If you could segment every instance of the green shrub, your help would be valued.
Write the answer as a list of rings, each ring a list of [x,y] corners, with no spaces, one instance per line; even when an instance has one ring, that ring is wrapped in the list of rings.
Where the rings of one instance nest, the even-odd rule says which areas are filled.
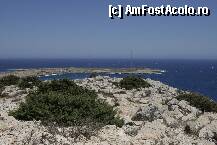
[[[37,77],[33,76],[27,76],[29,77],[21,78],[18,84],[19,87],[24,89],[25,88],[33,88],[33,86],[38,86],[41,82]]]
[[[29,121],[30,120],[40,120],[46,125],[47,123],[54,122],[62,126],[70,126],[83,124],[85,122],[89,121],[88,124],[95,123],[101,124],[103,126],[109,124],[114,124],[120,127],[123,125],[123,120],[118,117],[115,117],[116,113],[112,106],[101,100],[97,99],[97,93],[93,92],[76,85],[73,81],[65,80],[54,80],[56,81],[42,83],[40,84],[37,92],[30,93],[27,97],[25,103],[21,103],[21,104],[17,110],[10,112],[10,115],[14,116],[16,119]]]
[[[3,89],[4,91],[4,85],[0,84],[0,98],[3,96],[1,96]]]
[[[33,76],[29,76],[21,78],[13,75],[10,75],[6,76],[0,79],[0,91],[4,86],[17,85],[21,88],[23,89],[26,88],[32,88],[34,86],[38,86],[41,82],[38,78]]]
[[[55,92],[59,92],[59,93],[75,95],[86,94],[90,96],[94,96],[97,97],[96,93],[93,91],[89,90],[85,88],[83,88],[75,84],[74,82],[67,79],[62,79],[64,80],[54,80],[51,82],[45,82],[41,83],[38,87],[38,92],[42,93],[53,92],[53,91]]]
[[[191,129],[189,125],[186,125],[184,129],[184,132],[187,134],[191,134],[192,133]]]
[[[4,87],[4,85],[0,83],[0,91],[1,93]]]
[[[178,100],[184,100],[190,103],[190,105],[195,107],[199,109],[204,112],[217,112],[217,103],[213,101],[208,97],[193,93],[189,93],[191,94],[182,94],[178,96],[177,97]]]
[[[217,144],[217,133],[216,132],[212,132],[214,133],[214,135],[212,139],[214,140],[215,144]]]
[[[0,79],[0,97],[4,97],[2,96],[1,95],[2,91],[3,91],[5,86],[16,85],[17,85],[19,81],[19,77],[17,77],[13,75],[7,75],[9,76],[5,76],[1,78]]]
[[[119,87],[119,82],[112,82],[112,84],[118,87]]]
[[[98,74],[94,72],[95,73],[91,73],[89,76],[89,78],[94,78],[98,76]]]
[[[13,85],[17,85],[20,79],[19,77],[12,75],[7,75],[9,76],[2,77],[0,80],[1,87],[2,86],[8,86]]]
[[[139,77],[135,76],[129,76],[125,78],[124,78],[119,82],[118,86],[121,86],[119,87],[124,88],[128,90],[140,88],[144,88],[152,86],[151,85],[143,79]]]

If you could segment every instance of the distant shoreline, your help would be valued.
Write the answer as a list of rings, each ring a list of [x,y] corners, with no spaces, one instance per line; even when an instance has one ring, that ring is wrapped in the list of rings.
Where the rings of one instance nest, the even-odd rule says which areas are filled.
[[[34,76],[39,76],[52,75],[56,75],[68,73],[116,73],[135,74],[160,74],[165,71],[164,70],[154,69],[137,67],[131,68],[106,68],[88,67],[65,67],[61,68],[40,68],[22,69],[14,69],[13,71],[5,72],[0,72],[0,78],[6,76],[10,75],[14,75],[19,77]]]

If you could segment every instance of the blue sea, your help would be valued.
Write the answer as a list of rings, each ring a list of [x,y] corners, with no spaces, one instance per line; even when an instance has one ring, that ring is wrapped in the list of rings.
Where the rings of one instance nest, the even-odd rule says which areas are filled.
[[[197,92],[210,97],[215,100],[217,100],[217,60],[153,60],[139,59],[135,60],[125,59],[6,59],[0,61],[0,71],[13,71],[14,69],[29,68],[57,67],[108,67],[116,68],[123,67],[145,67],[165,70],[166,72],[159,74],[150,74],[140,75],[143,77],[161,81],[166,84],[180,89],[194,91],[192,92]],[[66,74],[55,76],[50,76],[40,78],[42,79],[51,79],[66,78],[75,79],[80,78],[84,78],[90,75],[85,73],[80,74],[76,74]],[[127,76],[124,74],[110,74],[111,77],[122,77]],[[102,75],[108,75],[107,73]]]

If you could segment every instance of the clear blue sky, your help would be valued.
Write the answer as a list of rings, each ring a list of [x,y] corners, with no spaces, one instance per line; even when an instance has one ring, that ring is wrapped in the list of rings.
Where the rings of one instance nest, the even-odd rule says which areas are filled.
[[[0,0],[0,58],[129,58],[131,49],[133,49],[135,58],[180,58],[213,59],[217,58],[217,0],[163,0],[115,0],[113,1],[105,0],[19,0]],[[181,6],[187,4],[193,6],[208,6],[211,10],[211,16],[207,17],[157,17],[128,17],[122,20],[117,19],[113,20],[109,19],[108,14],[108,4],[119,4],[123,5],[130,4],[136,6],[143,4],[158,6],[168,4],[176,6]]]

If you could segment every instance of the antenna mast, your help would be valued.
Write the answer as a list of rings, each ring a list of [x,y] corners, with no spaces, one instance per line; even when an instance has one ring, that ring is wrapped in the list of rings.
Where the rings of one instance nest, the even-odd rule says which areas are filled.
[[[130,62],[130,66],[132,70],[133,68],[133,52],[134,54],[133,49],[131,49],[131,53],[130,56],[131,54]]]

